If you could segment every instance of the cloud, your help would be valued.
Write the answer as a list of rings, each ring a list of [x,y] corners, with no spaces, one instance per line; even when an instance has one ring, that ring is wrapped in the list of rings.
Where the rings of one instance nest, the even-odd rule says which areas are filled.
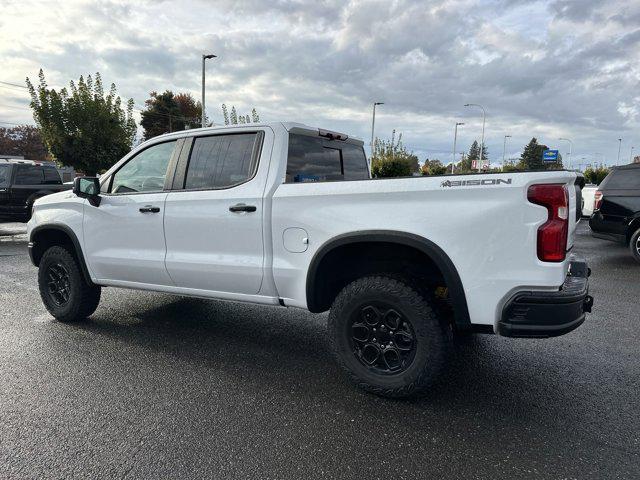
[[[105,83],[115,82],[121,95],[142,105],[151,90],[188,91],[199,97],[201,52],[216,53],[220,57],[207,62],[207,104],[211,118],[221,121],[220,103],[235,104],[242,113],[256,107],[264,120],[295,120],[341,130],[369,139],[371,101],[384,101],[377,118],[377,134],[389,137],[393,128],[404,132],[405,143],[421,155],[449,160],[454,120],[464,119],[466,124],[459,133],[459,145],[467,146],[481,131],[480,110],[461,107],[468,102],[483,104],[488,112],[486,138],[492,160],[501,159],[504,134],[512,134],[513,155],[534,135],[554,146],[560,136],[574,140],[574,157],[600,158],[603,153],[611,163],[617,154],[617,137],[631,142],[639,127],[638,92],[640,73],[640,29],[627,19],[640,17],[640,5],[634,0],[537,1],[507,0],[443,0],[425,1],[395,0],[308,1],[298,0],[237,0],[165,2],[151,1],[68,2],[8,1],[0,21],[0,80],[21,83],[25,76],[35,77],[42,66],[51,84],[61,86],[83,74],[101,71]],[[0,121],[30,122],[30,111],[18,108],[29,100],[14,89],[0,88]]]

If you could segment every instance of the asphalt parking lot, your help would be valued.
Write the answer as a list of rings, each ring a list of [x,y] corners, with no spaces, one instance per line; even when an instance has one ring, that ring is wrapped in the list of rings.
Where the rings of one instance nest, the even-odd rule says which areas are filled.
[[[326,318],[299,310],[189,299],[159,294],[105,288],[101,305],[88,322],[69,326],[53,321],[39,301],[35,269],[29,262],[22,225],[0,223],[0,478],[385,478],[511,478],[640,478],[640,269],[624,247],[590,237],[585,221],[579,225],[575,252],[586,256],[592,268],[591,291],[595,299],[594,312],[582,327],[566,336],[544,340],[515,340],[485,335],[455,349],[445,377],[425,398],[408,402],[383,400],[355,389],[342,375],[332,359],[326,336]]]

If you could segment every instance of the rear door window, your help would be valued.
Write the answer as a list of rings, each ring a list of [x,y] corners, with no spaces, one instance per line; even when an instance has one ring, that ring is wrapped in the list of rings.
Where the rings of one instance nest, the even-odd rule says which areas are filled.
[[[215,189],[228,188],[245,182],[253,177],[257,163],[257,155],[261,136],[257,132],[247,133],[209,136],[205,137],[195,137],[187,169],[184,189]]]
[[[17,165],[17,169],[15,177],[15,185],[40,185],[44,183],[44,179],[43,168],[38,166],[26,165]]]
[[[289,145],[286,178],[286,183],[322,182],[331,181],[360,180],[369,178],[366,157],[362,147],[347,142],[320,137],[291,133],[289,137]]]

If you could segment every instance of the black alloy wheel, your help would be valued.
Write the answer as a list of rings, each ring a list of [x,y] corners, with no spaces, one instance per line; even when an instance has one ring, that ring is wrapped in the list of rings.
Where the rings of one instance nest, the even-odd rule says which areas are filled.
[[[52,302],[59,307],[64,306],[69,300],[71,289],[69,271],[60,263],[49,264],[46,271],[47,281],[47,291]]]
[[[414,329],[409,320],[396,309],[390,305],[380,302],[366,303],[354,312],[351,321],[351,337],[353,352],[358,360],[365,366],[379,374],[397,374],[403,372],[412,364],[416,351],[416,342]]]

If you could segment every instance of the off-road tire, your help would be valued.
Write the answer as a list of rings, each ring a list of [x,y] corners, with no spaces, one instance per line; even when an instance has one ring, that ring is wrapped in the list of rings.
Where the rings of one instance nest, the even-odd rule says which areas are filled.
[[[332,342],[337,361],[353,382],[366,391],[385,397],[402,398],[416,396],[425,392],[437,378],[443,367],[451,342],[451,330],[447,323],[438,316],[430,301],[407,281],[393,276],[368,276],[356,280],[345,287],[337,296],[331,308],[328,321],[329,336]],[[415,348],[412,358],[403,371],[382,373],[376,367],[366,366],[363,362],[363,350],[359,349],[353,333],[353,325],[361,311],[367,308],[370,301],[374,305],[383,305],[377,310],[382,311],[386,304],[409,323],[414,334]]]
[[[631,237],[629,246],[632,256],[636,261],[640,263],[640,229],[637,229]]]
[[[82,320],[94,313],[98,306],[100,300],[101,290],[100,286],[95,285],[86,281],[81,271],[80,266],[74,255],[65,248],[60,246],[53,246],[46,250],[39,263],[38,280],[40,294],[45,307],[53,317],[62,322],[73,322]],[[68,277],[67,286],[64,290],[67,295],[67,301],[61,301],[59,296],[52,294],[51,283],[51,271],[61,271]]]

